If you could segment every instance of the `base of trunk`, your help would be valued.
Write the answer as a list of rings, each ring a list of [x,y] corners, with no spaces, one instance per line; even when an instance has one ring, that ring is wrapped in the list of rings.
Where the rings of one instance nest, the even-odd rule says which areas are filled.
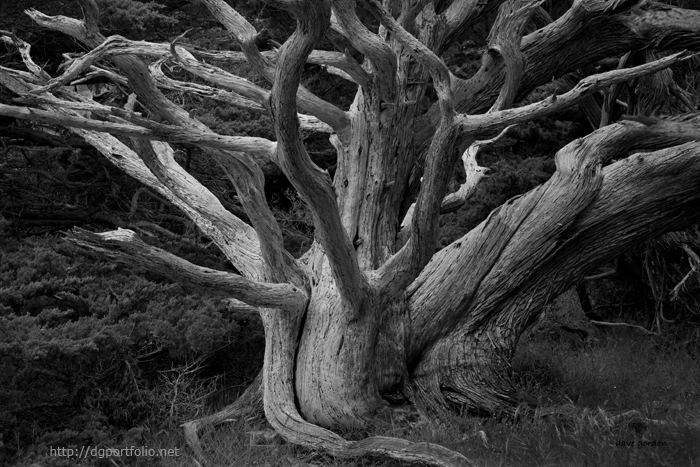
[[[449,346],[439,344],[431,349],[412,373],[411,386],[415,402],[431,409],[444,411],[455,408],[479,415],[513,415],[518,404],[511,378],[511,364],[512,352],[497,348],[492,344],[496,341],[489,334],[480,332],[462,336],[459,355],[455,351],[454,340],[449,341]]]

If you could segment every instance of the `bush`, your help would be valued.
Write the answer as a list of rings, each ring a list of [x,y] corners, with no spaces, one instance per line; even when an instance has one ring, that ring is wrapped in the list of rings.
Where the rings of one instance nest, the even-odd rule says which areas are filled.
[[[15,456],[28,446],[40,453],[48,446],[104,446],[119,442],[124,433],[137,427],[171,425],[198,416],[217,387],[217,376],[236,364],[241,378],[251,378],[260,362],[262,331],[254,320],[228,317],[225,304],[157,278],[144,277],[125,267],[107,262],[79,250],[68,242],[50,236],[22,241],[4,238],[5,247],[0,253],[0,418],[5,456]]]

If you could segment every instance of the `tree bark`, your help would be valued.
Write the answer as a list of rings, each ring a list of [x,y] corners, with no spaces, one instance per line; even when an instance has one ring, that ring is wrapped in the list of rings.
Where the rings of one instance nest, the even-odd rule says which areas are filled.
[[[513,411],[513,395],[508,383],[509,362],[522,332],[532,323],[543,306],[607,259],[665,231],[681,229],[700,220],[700,213],[692,206],[699,201],[692,179],[698,175],[697,143],[688,143],[675,148],[640,154],[613,164],[594,178],[602,177],[602,184],[586,197],[581,189],[568,191],[575,199],[568,199],[562,188],[555,190],[569,209],[558,211],[546,192],[552,188],[557,176],[541,187],[509,203],[474,230],[437,254],[411,287],[409,302],[412,329],[420,330],[408,340],[413,344],[409,354],[415,364],[408,367],[417,386],[433,404],[459,403],[472,410]],[[547,219],[539,208],[546,207],[544,211],[557,212],[555,217]],[[510,241],[505,244],[501,240],[510,230]],[[688,182],[677,182],[678,173]],[[452,267],[456,263],[464,266],[459,269]],[[690,157],[681,163],[679,157]],[[578,208],[572,203],[582,201]]]
[[[133,232],[122,230],[98,234],[75,230],[73,239],[84,246],[233,299],[240,310],[258,310],[265,328],[266,344],[263,371],[243,400],[262,404],[268,422],[285,440],[343,457],[372,454],[440,466],[474,465],[461,455],[444,448],[378,436],[351,443],[330,430],[367,427],[374,418],[392,416],[385,394],[401,390],[415,404],[441,411],[454,405],[479,413],[512,414],[517,403],[510,379],[510,362],[521,334],[536,318],[542,307],[601,263],[641,241],[699,221],[700,134],[697,116],[661,120],[645,118],[609,125],[564,147],[556,156],[557,171],[548,182],[494,210],[484,222],[437,253],[440,214],[468,200],[487,169],[477,164],[477,149],[492,140],[477,140],[504,128],[569,106],[604,88],[659,71],[689,56],[679,52],[646,64],[590,76],[566,93],[513,109],[511,105],[540,83],[629,48],[699,47],[698,13],[650,3],[638,11],[628,3],[579,0],[563,17],[523,37],[534,14],[541,21],[537,2],[509,0],[501,7],[481,69],[468,81],[454,76],[438,56],[487,2],[456,0],[447,5],[419,0],[396,3],[390,12],[377,0],[363,2],[382,25],[376,33],[358,20],[355,0],[268,0],[271,5],[288,10],[297,20],[296,31],[275,54],[261,54],[256,45],[257,30],[223,0],[203,0],[214,16],[235,36],[246,59],[273,85],[270,91],[197,59],[184,48],[104,38],[97,28],[97,7],[91,0],[82,0],[84,21],[29,12],[38,23],[70,34],[94,51],[74,60],[62,76],[53,79],[32,62],[27,44],[3,34],[2,40],[18,47],[30,73],[0,68],[0,83],[22,97],[27,107],[0,105],[0,115],[68,126],[119,167],[183,210],[222,250],[241,275],[198,267],[141,242]],[[163,95],[163,88],[214,96],[221,101],[271,114],[276,139],[219,136]],[[316,241],[299,261],[284,251],[281,230],[264,197],[263,163],[277,164],[312,212]],[[119,71],[106,74],[130,86],[138,101],[159,120],[150,120],[129,110],[101,106],[62,87],[100,60],[109,60]],[[235,188],[247,215],[247,223],[232,213],[175,161],[167,140],[194,143],[212,157]],[[328,64],[359,86],[353,103],[347,113],[299,86],[306,62]],[[312,162],[303,143],[301,129],[328,133],[339,157],[334,180]],[[158,55],[178,63],[189,72],[226,89],[184,84],[165,77],[158,62],[148,67],[139,57]],[[314,50],[329,27],[343,34],[365,61],[358,65],[348,53]],[[471,143],[462,158],[468,181],[455,193],[447,194],[448,182],[462,141]],[[217,415],[186,425],[186,437],[200,455],[197,431],[225,418]],[[423,113],[419,104],[431,88],[438,97],[433,109]],[[240,404],[227,408],[226,416],[239,414]],[[198,51],[200,57],[220,57],[222,53]],[[558,61],[562,49],[574,58]],[[595,44],[579,54],[581,44]],[[599,25],[593,38],[591,21]]]

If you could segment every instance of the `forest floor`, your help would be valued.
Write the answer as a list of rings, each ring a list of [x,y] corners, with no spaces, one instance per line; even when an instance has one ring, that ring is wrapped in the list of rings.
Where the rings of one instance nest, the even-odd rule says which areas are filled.
[[[520,398],[539,408],[532,413],[523,402],[521,416],[514,420],[462,416],[443,423],[417,422],[409,426],[403,425],[377,427],[372,433],[343,433],[346,437],[356,439],[369,435],[397,436],[420,442],[437,443],[460,452],[479,466],[674,466],[700,466],[700,335],[684,332],[685,340],[660,336],[643,336],[637,330],[617,328],[587,342],[560,337],[542,336],[523,343],[518,350],[513,366]],[[278,442],[265,445],[251,445],[251,432],[259,429],[254,423],[238,422],[222,426],[204,439],[212,466],[259,466],[396,467],[405,465],[397,461],[374,459],[337,460],[320,453]],[[149,441],[149,445],[167,448],[179,446],[186,452],[180,431],[161,431]],[[186,455],[161,460],[164,466],[192,465],[192,459]]]

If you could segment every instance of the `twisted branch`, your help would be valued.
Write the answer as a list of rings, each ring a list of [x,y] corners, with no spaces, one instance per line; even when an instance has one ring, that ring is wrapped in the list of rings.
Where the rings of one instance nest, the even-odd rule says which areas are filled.
[[[196,265],[166,251],[146,244],[131,230],[121,228],[115,231],[100,233],[93,233],[83,229],[75,228],[69,233],[68,238],[82,247],[99,252],[112,259],[131,265],[137,266],[162,275],[180,283],[194,286],[219,295],[237,299],[251,306],[273,307],[296,312],[304,307],[308,298],[304,291],[290,284],[263,283],[250,280],[235,274]]]
[[[212,14],[230,33],[234,35],[249,63],[270,82],[274,85],[275,77],[275,66],[268,58],[261,54],[255,43],[258,34],[256,29],[242,16],[223,0],[202,0]],[[346,113],[340,109],[315,95],[302,86],[298,86],[295,92],[299,106],[303,111],[309,113],[330,126],[343,138],[349,129],[350,120]]]

